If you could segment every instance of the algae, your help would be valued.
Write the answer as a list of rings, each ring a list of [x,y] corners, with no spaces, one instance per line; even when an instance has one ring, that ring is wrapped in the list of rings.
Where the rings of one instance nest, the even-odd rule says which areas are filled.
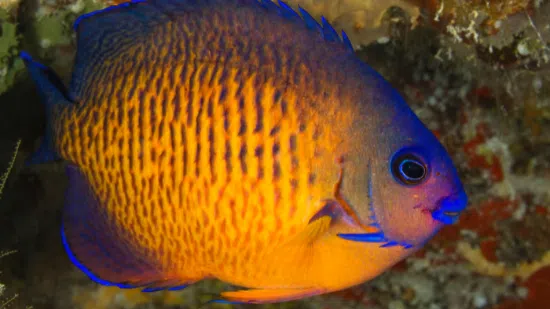
[[[18,47],[20,36],[17,32],[15,23],[8,21],[8,13],[5,9],[0,9],[0,88],[0,94],[8,90],[13,85],[15,78],[17,72],[21,71],[24,67],[23,62],[19,59],[17,59]]]

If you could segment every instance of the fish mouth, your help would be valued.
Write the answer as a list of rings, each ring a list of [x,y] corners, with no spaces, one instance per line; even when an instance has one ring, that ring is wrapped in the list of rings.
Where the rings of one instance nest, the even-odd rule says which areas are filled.
[[[454,224],[458,219],[463,210],[467,207],[468,199],[466,193],[462,190],[441,199],[437,203],[437,208],[431,211],[432,218],[446,225]]]

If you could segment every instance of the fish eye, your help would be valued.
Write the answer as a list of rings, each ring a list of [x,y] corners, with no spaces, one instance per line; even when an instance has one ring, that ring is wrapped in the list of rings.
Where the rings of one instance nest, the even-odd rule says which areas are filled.
[[[411,154],[404,154],[395,158],[392,163],[392,172],[395,178],[396,178],[401,182],[407,185],[417,185],[421,183],[426,177],[427,173],[427,167],[422,160]]]

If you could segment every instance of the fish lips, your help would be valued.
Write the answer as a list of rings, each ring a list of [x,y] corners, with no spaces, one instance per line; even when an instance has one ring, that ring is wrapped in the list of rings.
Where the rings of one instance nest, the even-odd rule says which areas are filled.
[[[461,191],[443,198],[437,202],[437,207],[431,213],[433,219],[441,222],[446,225],[455,223],[458,219],[460,214],[466,207],[468,202],[468,198],[465,192],[462,189]]]

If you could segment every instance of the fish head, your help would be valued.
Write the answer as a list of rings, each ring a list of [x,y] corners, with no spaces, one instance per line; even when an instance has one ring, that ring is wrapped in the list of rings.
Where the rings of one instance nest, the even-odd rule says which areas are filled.
[[[369,216],[370,221],[380,228],[387,240],[410,246],[421,246],[435,234],[439,229],[445,225],[454,223],[467,204],[467,197],[456,171],[449,156],[439,144],[430,143],[424,144],[420,139],[417,143],[407,143],[399,147],[392,147],[391,152],[373,162],[372,172],[369,176],[371,188],[367,189]]]
[[[355,168],[344,176],[342,193],[344,197],[355,211],[362,224],[379,229],[378,237],[365,237],[368,239],[390,244],[419,248],[435,234],[443,226],[454,223],[466,206],[468,199],[450,155],[436,137],[420,120],[397,92],[385,82],[377,87],[378,93],[375,99],[380,103],[366,113],[377,117],[370,117],[363,131],[363,141],[352,156]],[[361,241],[361,237],[352,239]]]

